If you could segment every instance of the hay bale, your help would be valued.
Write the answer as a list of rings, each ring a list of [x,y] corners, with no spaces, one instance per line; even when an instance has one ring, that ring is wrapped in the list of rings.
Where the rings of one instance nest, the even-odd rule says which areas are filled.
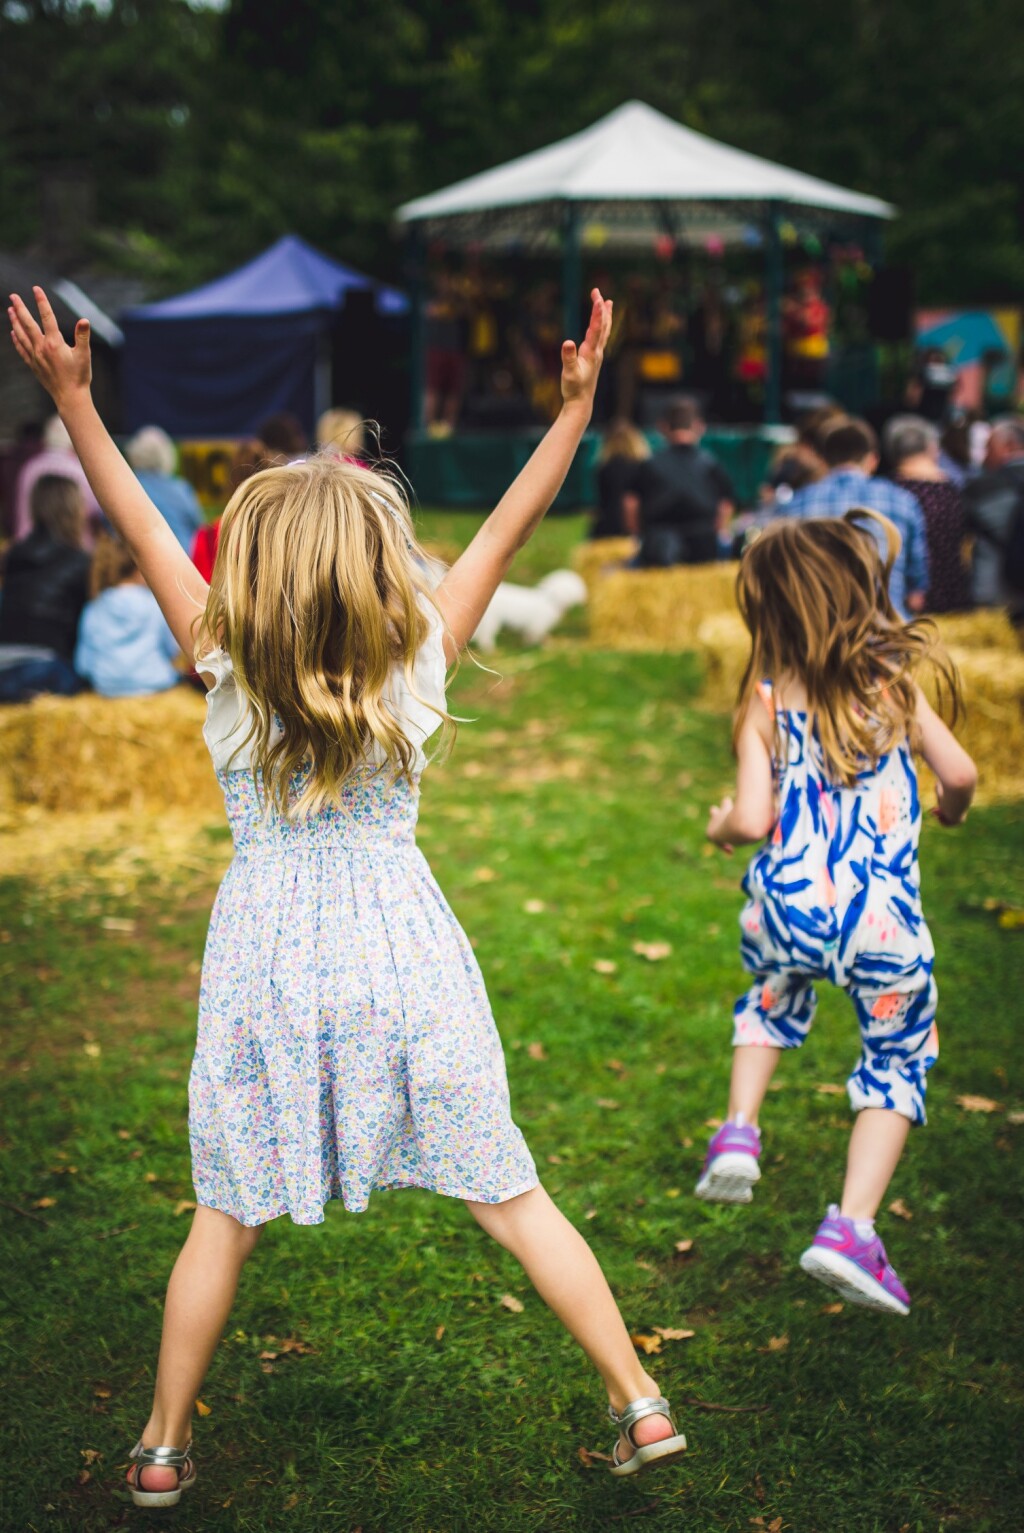
[[[978,802],[982,804],[1024,798],[1024,654],[1017,650],[1010,652],[998,647],[976,648],[949,646],[949,654],[960,674],[967,716],[958,724],[956,734],[979,768]],[[923,689],[934,703],[936,690],[933,674],[926,672],[921,679]]]
[[[703,620],[720,614],[735,614],[736,563],[714,563],[700,566],[679,566],[667,569],[618,570],[597,580],[590,590],[590,638],[595,646],[610,649],[677,653],[698,648],[697,633]]]
[[[938,614],[933,620],[945,646],[972,649],[1002,648],[1015,653],[1019,652],[1020,644],[1017,633],[1003,608],[980,608],[968,613]]]
[[[731,711],[735,706],[741,681],[750,655],[750,636],[739,614],[735,612],[717,614],[704,619],[697,632],[697,647],[704,664],[705,678],[701,701],[707,707],[723,711]]]
[[[570,565],[583,579],[592,595],[595,584],[605,575],[622,567],[636,553],[637,541],[629,536],[585,541],[574,547]]]
[[[199,815],[221,811],[222,798],[202,736],[206,705],[198,691],[182,686],[155,696],[127,699],[105,699],[89,693],[72,698],[44,697],[0,710],[0,812],[11,813],[31,804],[55,812],[93,812],[111,809],[157,812],[172,806],[187,808]]]

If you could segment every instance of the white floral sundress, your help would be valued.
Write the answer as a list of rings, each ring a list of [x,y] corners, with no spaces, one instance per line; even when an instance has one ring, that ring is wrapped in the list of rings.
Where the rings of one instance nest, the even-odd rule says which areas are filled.
[[[416,662],[413,694],[396,672],[389,701],[420,748],[415,783],[395,783],[369,765],[344,788],[340,803],[294,823],[264,811],[249,762],[235,752],[247,722],[246,705],[223,651],[204,658],[197,667],[214,677],[204,732],[225,797],[236,851],[214,905],[203,964],[197,1045],[189,1083],[190,1137],[196,1200],[252,1227],[286,1213],[298,1224],[322,1223],[325,1203],[339,1197],[350,1211],[364,1210],[374,1189],[416,1187],[484,1203],[502,1202],[537,1185],[536,1167],[512,1119],[502,1050],[477,960],[415,842],[423,745],[440,720],[425,702],[443,706],[445,669],[440,625],[436,620]]]

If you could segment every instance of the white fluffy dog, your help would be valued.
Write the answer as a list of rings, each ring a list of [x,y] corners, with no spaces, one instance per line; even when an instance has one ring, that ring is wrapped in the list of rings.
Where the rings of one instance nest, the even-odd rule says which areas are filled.
[[[525,644],[539,644],[569,609],[586,602],[587,588],[581,577],[572,570],[557,570],[542,578],[534,588],[503,582],[499,585],[481,620],[472,640],[482,650],[493,650],[500,630],[511,629]]]

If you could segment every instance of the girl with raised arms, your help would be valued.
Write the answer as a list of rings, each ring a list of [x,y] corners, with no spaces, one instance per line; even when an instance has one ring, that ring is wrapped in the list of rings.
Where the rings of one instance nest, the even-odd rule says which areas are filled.
[[[224,794],[236,852],[216,898],[203,965],[197,1046],[190,1079],[190,1142],[198,1211],[169,1281],[153,1409],[132,1455],[129,1486],[138,1506],[172,1506],[196,1477],[189,1432],[194,1402],[232,1306],[239,1274],[267,1222],[286,1213],[300,1224],[320,1224],[328,1199],[362,1211],[373,1190],[416,1186],[463,1199],[479,1224],[521,1262],[530,1280],[598,1368],[618,1431],[612,1474],[625,1475],[680,1456],[686,1447],[653,1380],[641,1366],[597,1260],[545,1192],[510,1108],[502,1050],[476,959],[414,841],[420,783],[429,737],[452,726],[445,704],[445,671],[468,641],[514,556],[535,530],[560,488],[588,423],[613,310],[596,289],[585,341],[562,345],[562,412],[466,551],[432,593],[424,578],[408,508],[396,481],[358,463],[325,456],[257,472],[236,491],[225,510],[217,559],[208,588],[115,447],[91,401],[89,326],[83,319],[66,346],[44,292],[35,288],[41,326],[18,296],[9,311],[15,348],[53,397],[103,510],[127,543],[180,645],[208,685],[205,737]]]

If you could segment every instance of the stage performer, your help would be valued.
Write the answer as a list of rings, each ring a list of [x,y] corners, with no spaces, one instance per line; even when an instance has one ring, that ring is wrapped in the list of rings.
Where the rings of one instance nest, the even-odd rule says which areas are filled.
[[[444,680],[513,560],[554,501],[587,426],[613,312],[595,288],[586,340],[562,346],[562,411],[519,476],[435,592],[422,576],[410,513],[396,478],[326,455],[265,470],[244,482],[226,507],[213,579],[208,588],[116,449],[91,402],[88,324],[80,320],[73,348],[65,345],[44,292],[35,288],[42,329],[18,297],[9,311],[15,347],[58,405],[103,510],[131,548],[178,641],[210,685],[205,735],[226,800],[236,853],[216,900],[204,960],[197,1045],[190,1081],[190,1134],[198,1211],[169,1283],[154,1403],[128,1471],[132,1498],[141,1507],[173,1506],[196,1476],[189,1434],[193,1406],[231,1308],[239,1273],[267,1222],[287,1213],[297,1224],[321,1224],[328,1199],[362,1211],[377,1188],[421,1187],[463,1200],[482,1228],[513,1254],[602,1375],[618,1432],[611,1473],[624,1476],[680,1456],[686,1446],[653,1379],[641,1365],[595,1256],[540,1186],[534,1162],[512,1118],[502,1049],[474,954],[415,843],[420,778],[430,737],[450,729]]]
[[[758,1112],[782,1051],[801,1046],[814,1019],[816,981],[828,980],[850,996],[861,1031],[861,1056],[846,1085],[855,1119],[841,1201],[830,1207],[800,1266],[854,1304],[906,1316],[911,1302],[874,1228],[875,1217],[913,1125],[924,1124],[926,1078],[938,1055],[933,943],[922,912],[918,850],[921,815],[913,751],[919,751],[937,778],[937,817],[944,826],[961,824],[973,799],[976,767],[922,694],[914,675],[929,661],[957,709],[958,679],[952,665],[934,647],[934,631],[926,620],[902,621],[888,596],[888,579],[900,538],[895,527],[871,511],[854,510],[841,519],[774,522],[745,552],[737,592],[752,644],[733,730],[738,769],[736,796],[711,809],[707,837],[727,852],[740,843],[762,842],[742,883],[748,899],[740,918],[742,959],[754,982],[735,1005],[732,1076],[727,1120],[711,1140],[695,1195],[712,1202],[747,1203],[760,1176]],[[885,560],[869,524],[881,524],[889,547]]]

